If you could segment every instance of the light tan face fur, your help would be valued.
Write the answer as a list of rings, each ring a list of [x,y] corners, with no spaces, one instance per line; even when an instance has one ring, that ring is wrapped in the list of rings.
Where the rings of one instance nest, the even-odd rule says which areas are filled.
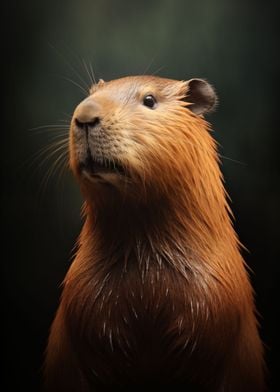
[[[155,188],[155,183],[158,190],[167,188],[172,179],[185,175],[186,167],[192,159],[192,150],[197,144],[201,144],[201,140],[197,140],[199,128],[204,120],[200,115],[209,110],[215,103],[215,95],[213,90],[207,82],[197,79],[186,82],[147,76],[138,76],[119,79],[108,82],[101,81],[91,89],[90,95],[78,105],[74,112],[71,125],[70,140],[70,166],[80,181],[85,184],[104,183],[127,189],[131,186],[137,186],[139,193],[144,189]],[[146,107],[143,99],[149,95],[153,96],[156,102],[154,107]]]

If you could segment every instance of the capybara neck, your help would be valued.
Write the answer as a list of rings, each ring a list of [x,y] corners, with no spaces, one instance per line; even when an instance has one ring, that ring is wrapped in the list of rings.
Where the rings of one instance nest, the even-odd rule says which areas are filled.
[[[87,245],[97,241],[91,241],[92,237],[97,236],[105,251],[120,246],[127,248],[143,242],[151,243],[151,247],[161,247],[163,243],[168,243],[170,248],[187,247],[201,257],[210,252],[212,247],[225,246],[225,242],[234,243],[236,238],[229,216],[230,210],[228,206],[220,172],[215,142],[209,133],[208,125],[202,118],[195,118],[189,124],[189,133],[204,143],[189,145],[181,152],[181,156],[173,157],[179,162],[170,173],[165,189],[160,191],[153,188],[157,181],[144,191],[139,198],[128,194],[110,185],[101,185],[98,191],[89,187],[85,190],[86,200],[84,208],[86,219],[82,237],[88,238]],[[81,241],[82,246],[85,241]]]

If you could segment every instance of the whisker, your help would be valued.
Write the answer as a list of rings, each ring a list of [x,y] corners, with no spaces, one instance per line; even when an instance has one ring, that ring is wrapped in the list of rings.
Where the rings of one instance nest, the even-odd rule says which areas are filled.
[[[47,146],[43,146],[39,151],[46,151],[51,150],[62,145],[67,146],[68,146],[68,137],[66,137],[60,140],[57,140],[48,144]]]
[[[53,171],[55,171],[58,166],[63,162],[64,164],[66,161],[67,153],[66,151],[61,154],[54,160],[52,164],[49,168],[47,172],[48,176],[50,177]]]
[[[46,189],[50,179],[55,172],[59,167],[61,164],[65,163],[66,159],[66,155],[67,153],[65,150],[65,152],[58,156],[56,159],[47,171],[44,176],[42,182],[40,186],[39,193],[41,194],[45,193]]]
[[[246,163],[241,161],[236,160],[218,153],[218,156],[222,158],[233,162],[236,163],[243,165],[247,166],[246,165]],[[194,148],[196,148],[207,151],[206,147],[202,147],[201,145],[197,145],[193,143],[192,143],[189,141],[185,142]]]
[[[69,166],[69,163],[67,159],[66,159],[65,160],[60,166],[60,170],[58,174],[58,184],[60,184],[62,180],[64,174],[67,168],[68,170]],[[65,154],[65,159],[66,157],[66,156]]]
[[[132,84],[130,88],[130,90],[125,101],[125,104],[128,104],[130,100],[133,95],[134,94],[135,94],[137,87],[137,81],[135,80]]]
[[[44,129],[60,129],[64,128],[66,129],[69,127],[65,124],[66,125],[62,124],[51,124],[47,125],[44,125],[32,128],[29,128],[28,131],[34,131]]]
[[[64,141],[65,139],[65,141],[69,139],[69,131],[67,130],[66,132],[64,131],[59,132],[58,134],[54,134],[50,135],[50,140],[52,141],[56,141],[54,140],[60,139],[62,140],[61,138],[64,137],[63,139]]]
[[[77,63],[81,65],[83,70],[85,67],[86,72],[89,77],[91,85],[94,84],[96,84],[96,82],[93,70],[91,63],[88,65],[85,60],[84,60],[78,55],[74,52],[72,48],[68,47],[67,48],[68,50],[71,54],[76,59]],[[90,86],[89,87],[86,82],[87,88],[88,91]],[[92,72],[89,72],[90,71]]]
[[[164,66],[159,67],[156,71],[155,71],[150,75],[156,75],[165,68],[167,67]]]
[[[87,96],[88,94],[88,90],[87,90],[78,83],[67,77],[63,76],[61,76],[61,78],[71,83],[77,87]]]
[[[56,141],[45,146],[44,146],[40,149],[37,151],[44,151],[44,149],[51,149],[59,145],[65,143],[66,145],[68,141],[68,137],[64,137],[66,138],[60,138],[62,139],[57,141]],[[61,137],[61,135],[59,136]]]
[[[49,134],[52,138],[56,136],[56,135],[59,137],[65,136],[69,134],[69,128],[59,129],[61,128],[55,128],[49,129],[51,128],[45,128],[47,129],[31,130],[34,134],[34,135],[43,134]]]
[[[84,67],[86,71],[86,72],[89,77],[91,85],[96,84],[96,80],[92,65],[89,61],[89,66],[86,62],[86,61],[76,54],[71,49],[72,55],[76,58],[77,62],[81,64],[83,69]]]
[[[66,59],[52,44],[49,44],[52,49],[55,50],[55,51],[63,60],[70,69],[76,76],[80,81],[85,89],[85,91],[88,91],[89,89],[89,87],[85,81],[77,71]]]
[[[236,163],[246,166],[247,164],[244,162],[236,160],[220,154],[218,154],[220,158],[221,157],[223,159],[225,159],[233,162]]]
[[[95,75],[92,64],[90,61],[89,65],[92,77],[93,80],[95,84],[97,84],[96,77],[95,79]]]
[[[85,60],[83,59],[82,58],[82,63],[84,67],[89,78],[90,82],[91,85],[95,84],[94,79],[92,77],[92,75],[91,75]]]
[[[152,58],[151,60],[146,67],[142,75],[146,75],[148,71],[151,67],[154,62],[157,55],[157,52]]]
[[[30,164],[31,168],[37,162],[38,166],[42,166],[42,165],[45,161],[56,153],[62,150],[63,148],[68,150],[68,138],[60,141],[57,141],[41,148],[31,157],[32,161]],[[45,156],[43,155],[47,155],[46,156],[42,161],[38,163],[38,160]]]
[[[48,160],[49,160],[54,156],[56,156],[61,150],[65,150],[60,153],[62,154],[60,155],[59,154],[59,158],[63,153],[63,155],[69,154],[67,150],[66,152],[64,146],[60,146],[62,147],[56,149],[53,151],[47,156],[39,162],[37,167],[39,168],[44,166]]]

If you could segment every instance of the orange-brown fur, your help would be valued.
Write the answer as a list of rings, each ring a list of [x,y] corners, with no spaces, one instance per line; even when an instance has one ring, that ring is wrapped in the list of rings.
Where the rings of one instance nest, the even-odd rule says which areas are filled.
[[[50,391],[86,391],[125,388],[129,390],[147,386],[194,391],[264,391],[262,347],[257,330],[252,291],[239,249],[240,245],[231,223],[229,209],[219,167],[216,144],[211,135],[209,125],[203,117],[192,113],[186,100],[188,85],[184,82],[146,76],[125,78],[95,86],[89,98],[98,103],[104,141],[100,140],[102,156],[121,161],[129,174],[128,179],[115,179],[110,183],[94,181],[82,176],[78,169],[78,163],[83,153],[72,124],[70,136],[70,160],[72,169],[78,179],[85,198],[85,222],[80,238],[76,257],[65,279],[62,299],[50,334],[46,363],[46,384]],[[151,93],[156,94],[158,107],[151,111],[139,103],[144,95]],[[90,148],[95,149],[97,141],[95,137]]]

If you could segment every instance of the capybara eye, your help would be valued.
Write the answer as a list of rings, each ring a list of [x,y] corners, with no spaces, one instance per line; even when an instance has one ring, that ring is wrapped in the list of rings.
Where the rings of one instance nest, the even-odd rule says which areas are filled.
[[[144,105],[152,109],[153,108],[154,108],[156,104],[156,100],[152,95],[148,95],[144,97],[143,102]]]

